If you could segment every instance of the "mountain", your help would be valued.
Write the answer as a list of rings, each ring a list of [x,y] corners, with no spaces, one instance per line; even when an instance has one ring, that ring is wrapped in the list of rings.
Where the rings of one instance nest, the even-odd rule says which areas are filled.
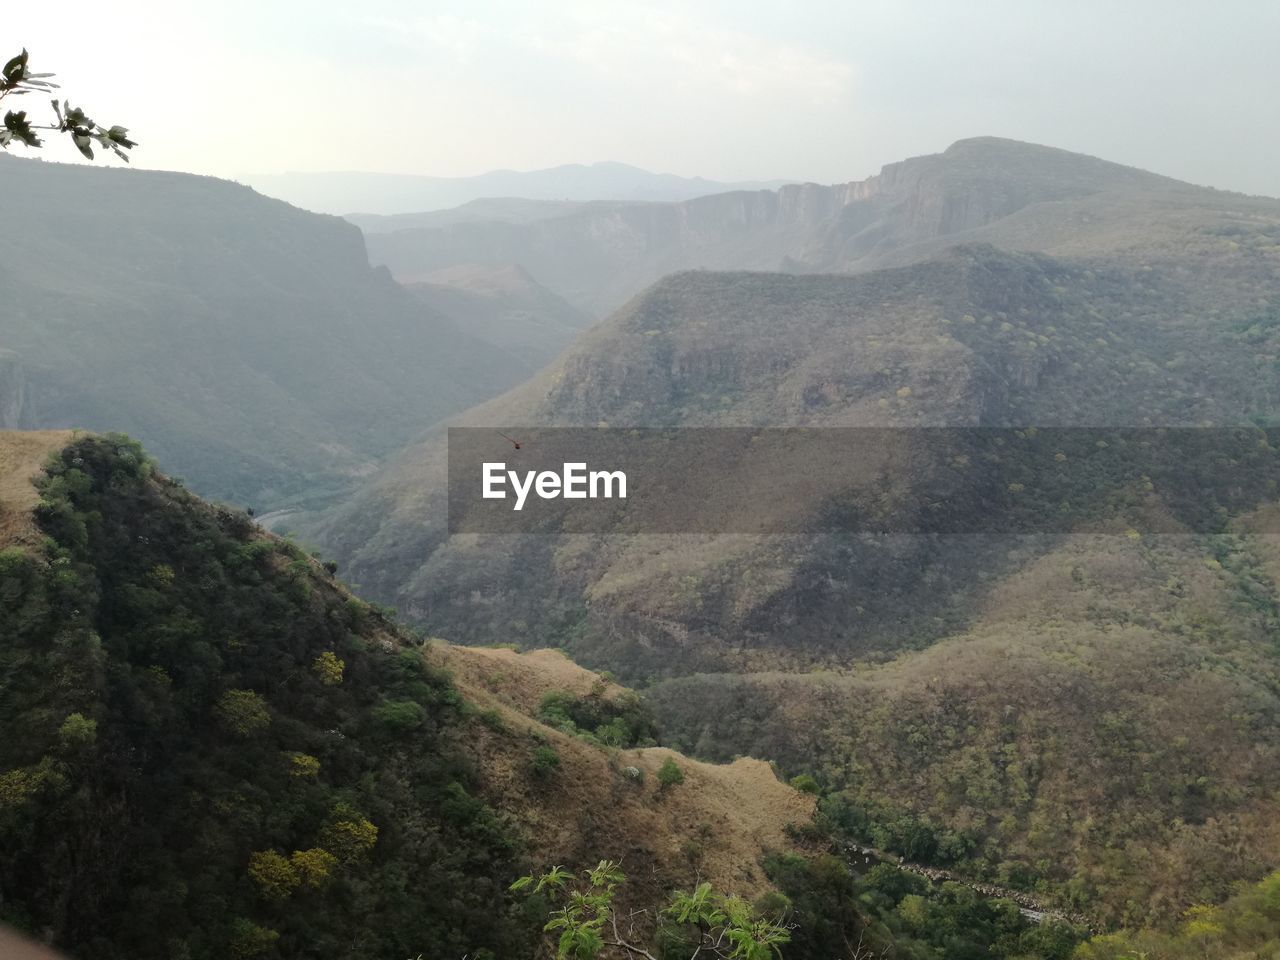
[[[1222,902],[1241,882],[1261,879],[1280,862],[1275,758],[1280,750],[1280,654],[1275,642],[1280,578],[1276,535],[1252,533],[1246,516],[1227,535],[1072,536],[1048,543],[1004,537],[1002,555],[979,555],[989,578],[968,621],[922,651],[825,671],[698,674],[658,684],[647,692],[672,742],[709,760],[746,752],[784,759],[787,772],[809,771],[832,789],[827,812],[866,842],[969,875],[1024,889],[1059,892],[1063,903],[1107,928],[1153,924],[1167,929],[1194,902]]]
[[[598,200],[641,201],[671,201],[734,190],[774,189],[787,181],[760,181],[729,183],[654,173],[614,161],[589,164],[571,164],[533,171],[496,170],[470,177],[437,177],[418,175],[351,172],[260,174],[243,176],[242,181],[263,193],[317,212],[340,214],[358,213],[380,215],[413,214],[456,207],[483,198],[516,197],[528,200],[584,202]]]
[[[346,505],[301,525],[368,594],[460,642],[497,634],[522,645],[562,644],[576,659],[644,686],[675,743],[707,758],[754,752],[822,782],[835,818],[862,843],[959,867],[962,874],[1050,893],[1103,924],[1163,922],[1196,901],[1223,899],[1236,881],[1257,879],[1280,862],[1271,756],[1280,737],[1273,631],[1280,588],[1266,533],[1272,493],[1231,500],[1250,481],[1231,457],[1197,481],[1200,498],[1220,519],[1209,534],[1164,493],[1081,473],[1064,492],[1059,532],[1035,535],[556,535],[447,534],[445,437],[438,429],[410,447]],[[666,276],[599,324],[534,379],[448,422],[510,431],[549,426],[1192,427],[1275,424],[1280,413],[1280,202],[1209,191],[1046,148],[967,140],[941,156],[903,163],[826,225],[826,241],[810,262],[846,272],[826,275],[697,271]],[[867,487],[847,478],[758,472],[747,458],[726,465],[720,487],[758,490],[762,518],[817,512],[837,498],[883,492],[892,502],[921,505],[920,491],[947,490],[953,504],[984,503],[986,473],[935,460]],[[1072,533],[1086,515],[1110,536]],[[1161,516],[1167,535],[1151,534],[1141,517]]]
[[[1225,227],[1257,210],[1265,217],[1273,202],[1225,194],[1068,151],[996,138],[977,138],[956,142],[944,152],[889,164],[875,177],[839,185],[791,184],[772,191],[740,191],[663,204],[597,204],[531,221],[467,219],[378,232],[369,236],[370,259],[405,281],[458,262],[519,264],[540,282],[594,316],[604,316],[663,275],[686,269],[848,272],[914,262],[954,243],[986,242],[1006,249],[1086,256],[1125,256],[1137,248],[1158,255],[1158,235],[1184,235],[1189,225],[1205,230],[1216,221]]]
[[[0,239],[0,427],[74,427],[129,431],[142,439],[200,491],[214,497],[267,507],[340,493],[431,422],[503,390],[536,367],[470,333],[368,265],[359,230],[341,219],[310,214],[223,180],[185,175],[61,165],[0,156],[0,188],[11,225]]]
[[[1261,260],[1252,283],[1225,264],[1215,271],[1230,282],[1211,286],[1198,270],[1165,274],[976,247],[916,265],[847,276],[690,273],[669,277],[587,334],[537,377],[449,423],[514,429],[542,426],[850,426],[1188,425],[1275,422],[1280,395],[1274,372],[1276,307],[1263,304],[1273,267]],[[571,550],[541,538],[447,537],[444,433],[437,429],[409,449],[349,502],[304,527],[368,594],[461,639],[497,633],[519,640],[561,628],[577,639],[575,654],[634,674],[757,662],[834,648],[848,653],[893,650],[907,637],[938,635],[963,616],[977,572],[967,547],[945,562],[956,589],[909,599],[925,583],[918,553],[906,550],[887,568],[821,542],[761,545],[752,537],[721,537],[702,542],[655,539],[576,540]],[[783,472],[776,495],[759,496],[761,517],[792,508]],[[723,482],[733,486],[760,484],[748,461]],[[611,637],[607,662],[590,646]],[[856,629],[848,620],[850,604],[863,607]],[[842,478],[832,477],[827,493],[839,494]],[[1202,297],[1217,315],[1197,312]],[[697,590],[678,588],[694,576]],[[1224,247],[1228,264],[1240,256]]]
[[[605,858],[623,861],[630,876],[624,907],[650,911],[672,888],[705,880],[749,898],[775,890],[762,865],[766,853],[793,858],[812,854],[812,843],[796,833],[812,818],[814,799],[777,781],[767,763],[743,759],[724,767],[700,763],[658,747],[631,747],[653,728],[636,696],[552,653],[464,650],[416,639],[337,585],[319,561],[259,530],[241,511],[207,505],[161,474],[137,444],[122,437],[0,432],[0,717],[8,734],[0,751],[0,918],[80,958],[415,956],[425,947],[448,956],[530,957],[546,911],[517,901],[507,887],[521,873],[562,862],[575,871]],[[657,781],[663,763],[676,763],[684,781],[668,789]]]

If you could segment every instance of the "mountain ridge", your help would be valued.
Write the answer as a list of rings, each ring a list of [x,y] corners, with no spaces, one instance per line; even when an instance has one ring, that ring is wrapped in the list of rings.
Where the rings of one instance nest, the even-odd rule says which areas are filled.
[[[360,230],[340,218],[309,213],[228,182],[190,175],[64,165],[0,155],[0,177],[12,226],[0,240],[0,290],[5,300],[0,346],[0,426],[125,430],[137,435],[205,494],[264,507],[313,496],[332,496],[374,468],[379,459],[430,422],[516,382],[533,369],[527,361],[470,334],[395,283],[386,271],[369,267]]]
[[[790,184],[773,191],[731,192],[664,204],[596,204],[532,220],[442,222],[435,226],[402,228],[367,234],[371,262],[386,265],[398,279],[410,280],[458,262],[519,264],[545,285],[595,316],[604,316],[664,274],[686,269],[744,269],[803,273],[861,271],[928,258],[948,243],[983,242],[1027,252],[1067,252],[1063,243],[1089,244],[1092,254],[1123,256],[1144,238],[1118,234],[1095,208],[1120,199],[1151,220],[1146,229],[1164,234],[1186,228],[1180,219],[1260,215],[1273,216],[1280,201],[1215,191],[1069,151],[997,138],[975,138],[956,142],[945,151],[895,162],[865,180],[834,185]],[[1049,211],[1050,227],[1034,228],[1036,211]],[[1075,223],[1064,242],[1062,223]]]
[[[784,180],[741,181],[733,183],[653,172],[623,163],[603,161],[589,164],[574,163],[528,171],[494,170],[472,176],[440,177],[415,174],[386,174],[349,171],[244,175],[238,179],[268,195],[278,196],[305,208],[338,215],[383,215],[414,214],[455,207],[480,198],[517,197],[532,200],[587,202],[597,200],[672,200],[735,189],[767,189],[788,182]]]

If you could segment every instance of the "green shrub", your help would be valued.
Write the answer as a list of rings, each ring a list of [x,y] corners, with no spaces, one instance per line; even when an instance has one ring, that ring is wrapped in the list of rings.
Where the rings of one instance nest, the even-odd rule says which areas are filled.
[[[538,780],[549,780],[557,771],[561,762],[559,755],[555,749],[548,745],[542,745],[535,748],[529,763],[529,772]]]
[[[657,778],[661,789],[665,790],[673,786],[682,784],[685,778],[684,773],[672,757],[667,757],[660,766],[657,772]]]
[[[807,794],[816,795],[820,793],[820,787],[816,779],[811,774],[801,774],[791,778],[789,782],[794,789]]]

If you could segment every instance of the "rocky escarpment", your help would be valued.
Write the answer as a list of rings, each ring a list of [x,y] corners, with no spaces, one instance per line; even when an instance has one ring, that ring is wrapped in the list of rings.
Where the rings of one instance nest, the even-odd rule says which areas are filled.
[[[1207,192],[1156,175],[1063,150],[995,138],[959,140],[945,152],[890,164],[874,177],[837,185],[791,184],[774,191],[736,191],[675,203],[596,203],[532,222],[452,222],[429,227],[378,232],[369,236],[370,257],[404,280],[420,280],[433,271],[459,263],[520,264],[542,283],[587,311],[600,317],[664,274],[688,268],[814,272],[860,269],[873,265],[876,258],[910,245],[978,230],[1036,204],[1071,201],[1096,195],[1203,194]]]

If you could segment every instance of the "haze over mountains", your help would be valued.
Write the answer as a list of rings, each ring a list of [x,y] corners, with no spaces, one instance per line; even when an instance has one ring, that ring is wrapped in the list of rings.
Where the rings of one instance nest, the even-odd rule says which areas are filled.
[[[0,371],[0,428],[74,427],[125,431],[145,441],[173,470],[208,495],[266,507],[338,493],[437,418],[480,401],[536,370],[584,321],[570,308],[526,279],[497,289],[447,290],[440,285],[410,293],[367,262],[360,232],[339,218],[311,214],[226,181],[188,175],[87,168],[0,156],[0,176],[12,228],[0,239]],[[502,323],[530,330],[503,342]]]
[[[317,212],[339,214],[413,214],[455,207],[486,198],[519,198],[537,201],[671,201],[734,190],[776,189],[787,180],[724,183],[706,179],[654,173],[622,163],[598,162],[587,165],[571,164],[531,171],[497,170],[469,177],[439,177],[405,174],[385,174],[361,172],[250,174],[239,179],[265,194]]]
[[[965,141],[943,154],[895,165],[870,186],[842,192],[853,199],[814,218],[764,219],[754,229],[753,246],[776,249],[807,223],[809,260],[846,268],[848,276],[693,272],[663,279],[594,329],[539,376],[451,422],[464,424],[613,426],[780,425],[1185,425],[1269,422],[1276,416],[1274,279],[1280,257],[1280,202],[1197,188],[1064,151],[1000,141]],[[377,543],[385,532],[405,562],[423,564],[432,535],[409,532],[440,528],[424,505],[439,494],[439,433],[417,446],[326,523],[327,537],[368,590],[414,609],[418,601],[402,591],[412,582],[429,591],[443,581],[399,566]],[[540,255],[567,276],[586,237],[577,233],[567,247],[546,243]],[[791,186],[776,194],[740,194],[695,201],[693,207],[763,198],[777,211]],[[375,526],[357,534],[363,518],[375,518]],[[451,577],[467,565],[445,563]],[[829,199],[837,188],[813,188]],[[673,217],[691,206],[667,207]]]
[[[540,282],[591,314],[601,317],[663,275],[683,269],[742,269],[795,272],[842,272],[903,263],[931,255],[942,243],[984,241],[1009,249],[1102,255],[1134,245],[1150,247],[1143,218],[1156,214],[1163,222],[1216,215],[1228,206],[1251,202],[1116,164],[1042,146],[988,137],[959,141],[944,152],[889,164],[875,177],[840,185],[792,184],[775,191],[732,192],[669,204],[594,204],[561,214],[522,221],[474,218],[372,233],[368,237],[371,262],[386,265],[397,278],[412,282],[428,272],[459,263],[519,264]]]

